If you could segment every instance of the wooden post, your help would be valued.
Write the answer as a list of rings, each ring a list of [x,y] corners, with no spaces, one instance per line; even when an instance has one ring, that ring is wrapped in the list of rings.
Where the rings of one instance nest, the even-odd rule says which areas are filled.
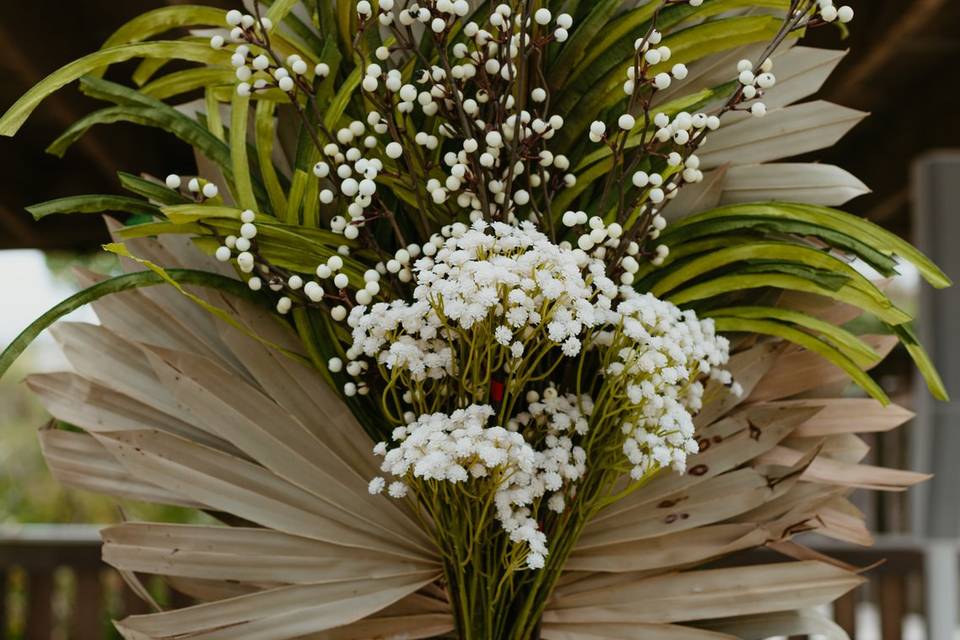
[[[28,601],[25,640],[50,640],[53,624],[52,600],[54,588],[53,571],[44,569],[37,569],[28,574]]]
[[[958,573],[958,548],[955,540],[928,541],[924,562],[924,598],[927,622],[927,638],[952,638],[955,632],[957,617],[957,603],[960,598],[960,573]]]
[[[9,574],[6,568],[0,569],[0,637],[7,638],[9,631],[9,624],[7,604]]]
[[[902,640],[903,624],[906,611],[905,602],[906,598],[905,577],[891,572],[881,574],[877,581],[879,595],[878,604],[881,620],[881,640]]]
[[[925,582],[927,629],[930,638],[953,638],[960,606],[960,587],[956,540],[960,535],[960,467],[956,463],[956,455],[960,448],[960,431],[956,427],[960,414],[960,335],[957,331],[957,318],[960,313],[960,288],[956,287],[935,291],[921,281],[919,288],[920,300],[917,325],[921,339],[942,377],[951,401],[943,402],[933,400],[918,375],[914,384],[916,420],[910,431],[914,439],[911,453],[913,470],[934,473],[933,479],[911,490],[912,533],[926,539],[927,555]],[[927,155],[916,162],[913,169],[912,191],[915,233],[918,247],[955,280],[960,276],[960,252],[956,248],[960,233],[960,151],[942,151]]]
[[[124,583],[123,593],[124,611],[124,615],[127,616],[148,613],[150,610],[148,605],[128,586]]]
[[[72,619],[70,625],[71,633],[70,640],[102,640],[104,636],[103,586],[101,582],[101,570],[97,567],[85,568],[78,569],[76,579],[77,588]]]
[[[936,475],[913,495],[926,499],[915,506],[914,532],[933,538],[956,538],[960,532],[960,468],[955,463],[956,452],[960,450],[960,431],[952,428],[960,412],[960,333],[956,332],[957,316],[960,311],[960,290],[956,287],[935,291],[923,283],[919,283],[920,305],[918,315],[918,328],[921,338],[941,376],[951,398],[950,402],[939,402],[931,399],[920,378],[916,380],[917,393],[915,400],[917,415],[916,434],[919,439],[914,448],[918,457],[913,462],[922,466],[915,469],[932,471]],[[918,246],[950,276],[956,279],[960,274],[960,256],[956,244],[960,229],[960,152],[942,152],[927,156],[916,163],[913,179],[914,219]]]
[[[856,590],[843,596],[834,603],[834,620],[848,635],[852,639],[856,638],[856,615],[857,593]]]

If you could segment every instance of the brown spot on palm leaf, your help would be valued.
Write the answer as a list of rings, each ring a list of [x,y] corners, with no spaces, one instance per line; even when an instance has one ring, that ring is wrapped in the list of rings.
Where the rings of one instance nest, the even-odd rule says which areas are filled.
[[[642,488],[600,513],[594,521],[599,526],[608,520],[639,509],[650,510],[657,503],[667,500],[672,504],[678,504],[680,492],[692,490],[697,485],[746,463],[764,451],[774,446],[812,414],[812,409],[790,410],[769,409],[758,405],[728,417],[700,430],[698,434],[700,438],[716,442],[704,451],[688,458],[688,467],[704,469],[699,473],[678,474],[665,472],[658,475]],[[759,432],[760,438],[753,437],[751,426]]]
[[[683,531],[723,521],[755,508],[786,492],[793,481],[789,480],[771,484],[771,478],[751,468],[747,468],[720,475],[706,483],[699,485],[695,491],[684,490],[665,497],[675,500],[685,498],[681,505],[672,510],[639,507],[589,524],[575,549],[580,550],[601,546],[645,539]]]

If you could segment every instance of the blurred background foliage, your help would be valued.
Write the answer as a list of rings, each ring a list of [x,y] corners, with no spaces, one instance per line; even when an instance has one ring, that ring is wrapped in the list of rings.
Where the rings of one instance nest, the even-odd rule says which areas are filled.
[[[36,369],[28,356],[0,383],[0,424],[4,424],[4,436],[0,441],[0,502],[0,524],[39,522],[58,524],[91,523],[110,523],[122,521],[124,514],[129,519],[158,520],[172,522],[195,522],[200,517],[192,510],[131,502],[120,503],[91,493],[65,489],[48,471],[37,442],[37,429],[50,419],[32,395],[23,392],[21,382],[26,372]],[[70,257],[63,255],[58,257],[65,264]]]

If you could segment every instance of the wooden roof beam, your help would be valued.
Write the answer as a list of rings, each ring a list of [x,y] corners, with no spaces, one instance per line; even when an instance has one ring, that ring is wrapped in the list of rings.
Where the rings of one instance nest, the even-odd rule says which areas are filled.
[[[886,31],[874,40],[876,45],[836,80],[831,98],[842,104],[852,99],[859,93],[866,82],[884,69],[888,64],[902,49],[902,45],[922,31],[947,4],[947,0],[915,0],[906,6],[900,15]]]
[[[6,61],[4,67],[11,71],[29,87],[40,81],[43,76],[30,59],[20,48],[18,39],[12,37],[0,23],[0,40],[7,44],[4,50]],[[93,136],[85,135],[80,138],[77,145],[96,167],[99,172],[112,182],[117,179],[112,169],[115,165],[115,160],[103,145]],[[59,125],[65,129],[82,117],[64,99],[60,93],[55,93],[45,101],[48,105],[48,111]]]

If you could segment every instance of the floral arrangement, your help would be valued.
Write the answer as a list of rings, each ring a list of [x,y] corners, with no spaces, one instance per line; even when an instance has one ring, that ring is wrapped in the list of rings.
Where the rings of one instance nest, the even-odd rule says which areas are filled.
[[[59,155],[95,125],[123,121],[165,129],[196,149],[197,168],[159,178],[120,174],[129,196],[83,195],[35,205],[33,215],[101,212],[126,215],[124,223],[108,220],[127,274],[107,279],[85,273],[91,286],[40,318],[0,355],[1,373],[38,333],[81,304],[94,303],[101,326],[60,323],[54,329],[75,371],[31,376],[27,381],[59,422],[40,436],[51,470],[65,483],[115,496],[193,507],[217,519],[218,526],[127,523],[104,530],[104,557],[148,599],[138,574],[159,574],[198,604],[117,622],[125,638],[755,638],[839,630],[807,608],[832,601],[861,582],[859,575],[792,540],[806,530],[862,544],[870,537],[844,494],[856,487],[903,489],[923,476],[866,466],[856,432],[894,428],[908,418],[867,374],[898,341],[907,348],[938,398],[946,392],[903,312],[860,267],[893,277],[900,260],[910,261],[936,288],[950,285],[944,273],[902,239],[836,208],[865,189],[843,169],[816,164],[770,163],[833,144],[861,115],[825,102],[797,103],[817,90],[843,54],[796,45],[806,29],[850,23],[854,12],[829,0],[470,1],[273,0],[225,12],[201,6],[174,6],[148,12],[119,29],[103,49],[56,71],[0,118],[0,134],[14,135],[43,97],[71,82],[108,106],[80,120],[49,147]],[[709,567],[713,560],[763,545],[790,561]],[[103,79],[109,65],[139,57],[132,88]],[[883,335],[857,335],[847,323],[864,313],[876,319]],[[850,379],[872,398],[837,396]],[[179,41],[155,38],[188,27]]]

